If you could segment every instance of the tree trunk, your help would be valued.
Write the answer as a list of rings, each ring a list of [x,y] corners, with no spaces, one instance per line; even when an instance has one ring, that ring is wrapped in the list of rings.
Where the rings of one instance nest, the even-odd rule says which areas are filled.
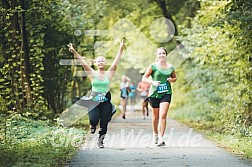
[[[7,12],[5,11],[6,12],[1,12],[1,17],[0,17],[2,25],[1,26],[1,30],[2,28],[1,33],[0,35],[2,48],[3,56],[6,60],[8,56],[6,56],[6,49],[8,48],[5,42],[6,41],[8,37],[5,36],[5,31],[3,31],[4,27],[5,26],[7,21],[5,17],[6,17]],[[10,4],[6,1],[8,0],[2,0],[2,4],[4,8],[9,9],[10,9]]]
[[[17,38],[20,34],[18,33],[20,32],[18,18],[18,13],[16,10],[11,17],[11,22],[10,29],[14,31],[13,32],[11,35],[11,41],[9,45],[14,48],[12,55],[16,55],[10,63],[14,63],[13,64],[19,61],[18,56],[19,51],[20,53],[20,49],[18,52],[17,46],[20,46],[18,41]],[[11,70],[10,73],[11,73],[10,76],[12,76],[11,87],[12,85],[12,98],[15,99],[15,104],[13,104],[17,110],[18,111],[22,112],[23,108],[22,107],[22,98],[20,101],[20,94],[19,96],[20,88],[19,90],[18,72],[19,68],[14,66]],[[18,4],[16,0],[12,0],[11,3],[10,7],[13,11],[17,6],[18,8]]]
[[[24,0],[21,0],[21,7],[22,11],[21,14],[21,35],[22,39],[21,48],[23,52],[21,54],[21,72],[22,84],[22,88],[24,95],[24,105],[31,104],[31,90],[29,78],[30,70],[29,53],[28,41],[27,36],[25,15],[25,7]]]
[[[161,9],[164,16],[165,17],[171,21],[172,21],[173,25],[174,23],[175,30],[175,34],[173,35],[177,36],[178,35],[178,31],[177,26],[171,15],[167,9],[166,6],[166,1],[164,0],[155,0],[155,1]]]
[[[175,22],[172,17],[172,16],[169,12],[166,7],[166,1],[164,0],[155,0],[155,1],[161,9],[164,17],[170,20],[174,25],[175,30],[174,35],[175,36],[179,35],[178,34],[178,31],[177,26]],[[177,45],[181,44],[182,43],[174,38],[172,38],[172,41]],[[169,24],[168,27],[169,29]],[[180,46],[181,48],[181,45]]]

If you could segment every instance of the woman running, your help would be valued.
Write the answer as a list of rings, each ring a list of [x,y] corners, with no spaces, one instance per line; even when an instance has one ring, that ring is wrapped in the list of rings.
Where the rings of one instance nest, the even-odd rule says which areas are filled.
[[[124,74],[121,78],[120,89],[121,95],[120,93],[121,98],[122,114],[122,118],[125,119],[126,119],[126,112],[128,101],[128,97],[130,90],[129,86],[130,86],[129,84],[131,80],[130,78],[125,75]]]
[[[140,93],[141,102],[142,108],[143,118],[144,116],[143,120],[144,118],[145,120],[145,112],[146,110],[146,114],[147,118],[149,116],[148,101],[148,96],[150,85],[150,83],[147,83],[142,81],[138,83],[137,89]]]
[[[166,126],[166,120],[167,114],[171,100],[172,93],[171,84],[172,82],[176,82],[177,78],[176,77],[175,70],[174,66],[171,65],[166,62],[167,52],[165,48],[161,47],[156,50],[156,62],[150,65],[144,75],[142,79],[143,82],[150,83],[151,85],[149,93],[149,101],[152,108],[152,119],[153,133],[155,140],[155,144],[158,144],[158,146],[165,146],[165,142],[163,137],[165,132]],[[149,76],[153,77],[151,78],[153,79],[149,79]],[[158,133],[159,132],[159,136],[158,138]],[[159,127],[159,131],[158,131],[158,127]]]
[[[78,54],[71,44],[68,45],[69,49],[69,51],[73,53],[74,57],[78,59],[81,63],[88,76],[91,81],[92,89],[91,96],[90,100],[85,101],[87,102],[86,106],[88,106],[88,112],[90,124],[90,127],[91,133],[95,133],[96,127],[98,124],[98,122],[100,122],[100,126],[99,137],[97,144],[99,148],[104,148],[103,140],[107,132],[107,129],[108,123],[111,119],[112,105],[110,101],[111,99],[111,95],[109,91],[110,87],[110,85],[114,72],[116,71],[117,65],[120,59],[123,52],[124,44],[123,39],[120,43],[120,47],[118,52],[112,64],[108,70],[106,72],[105,69],[106,61],[105,57],[101,56],[97,57],[95,61],[95,65],[97,66],[97,71],[96,71],[90,66],[88,64],[83,57]]]

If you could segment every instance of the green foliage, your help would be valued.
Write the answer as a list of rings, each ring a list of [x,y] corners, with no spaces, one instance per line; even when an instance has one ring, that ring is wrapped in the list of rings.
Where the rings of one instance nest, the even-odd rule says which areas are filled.
[[[38,96],[35,101],[36,105],[40,101],[47,101],[49,108],[46,109],[52,109],[55,113],[62,112],[65,106],[66,101],[63,96],[67,96],[67,90],[68,84],[72,78],[70,69],[59,65],[60,59],[65,58],[69,58],[69,56],[66,56],[66,51],[64,49],[71,39],[71,29],[69,23],[63,21],[64,15],[61,9],[65,10],[65,6],[61,6],[61,1],[48,1],[47,3],[40,1],[35,1],[28,3],[29,9],[27,12],[27,28],[30,32],[29,36],[30,40],[31,50],[30,54],[33,55],[33,59],[31,59],[31,63],[36,69],[37,73],[31,74],[32,85],[38,85],[37,91],[40,93],[34,94]],[[49,118],[53,118],[53,114],[43,112],[39,117],[44,116],[49,116]],[[33,16],[44,16],[42,17],[38,17],[35,21]],[[41,111],[41,106],[37,108]],[[43,95],[43,98],[40,96]]]
[[[201,9],[192,21],[192,28],[189,29],[185,28],[181,32],[184,36],[180,38],[191,53],[187,62],[180,68],[185,71],[184,77],[177,87],[179,93],[184,93],[187,98],[183,98],[183,102],[178,102],[183,106],[173,113],[176,118],[202,124],[206,128],[211,128],[218,132],[247,137],[251,138],[252,134],[251,128],[252,122],[251,110],[252,106],[252,88],[251,83],[252,79],[251,66],[251,62],[248,61],[251,54],[251,35],[250,31],[252,26],[251,21],[251,15],[245,13],[251,12],[251,3],[241,0],[228,3],[224,1],[206,2],[201,2]],[[183,86],[183,90],[178,89]],[[247,5],[250,5],[249,9]]]
[[[16,2],[12,4],[13,8],[7,5],[1,3],[1,23],[1,38],[0,51],[3,55],[0,60],[0,75],[2,79],[0,88],[1,92],[1,97],[5,97],[1,102],[1,106],[3,103],[4,108],[1,108],[1,112],[5,112],[11,113],[13,109],[27,116],[40,119],[53,118],[55,113],[62,112],[66,106],[67,100],[65,97],[68,96],[68,88],[72,78],[71,69],[63,66],[59,66],[60,59],[65,58],[70,58],[70,54],[66,49],[66,44],[72,41],[72,28],[70,27],[70,23],[64,20],[66,8],[61,0],[55,1],[49,1],[45,2],[35,0],[31,1],[25,1],[23,8],[20,2]],[[28,33],[26,35],[28,42],[28,54],[24,55],[24,40],[22,32],[24,30]],[[22,24],[25,18],[25,29],[22,30]],[[25,60],[24,56],[29,56],[26,58],[29,62],[24,62]],[[23,12],[25,15],[24,19],[21,17]],[[9,1],[6,1],[8,5]]]
[[[228,149],[228,151],[229,151],[237,155],[249,158],[251,159],[252,157],[251,139],[251,137],[247,136],[238,136],[231,134],[226,134],[220,133],[213,131],[206,131],[202,133],[204,133],[209,136],[211,136],[212,139],[217,142],[222,146]]]
[[[1,112],[12,112],[13,108],[24,115],[38,119],[52,118],[57,114],[61,113],[66,108],[69,101],[73,96],[85,94],[90,88],[90,84],[86,77],[81,78],[75,75],[77,70],[81,70],[81,67],[76,67],[64,66],[59,63],[61,59],[73,59],[71,53],[67,50],[66,45],[70,42],[74,43],[79,53],[87,57],[94,59],[97,55],[93,50],[96,41],[108,40],[111,37],[85,36],[84,30],[109,30],[119,19],[126,18],[135,25],[148,38],[156,45],[161,45],[152,39],[149,31],[151,22],[155,19],[163,16],[162,12],[155,2],[139,1],[134,2],[128,1],[119,2],[114,0],[92,1],[70,1],[60,0],[43,2],[38,0],[24,1],[23,7],[20,1],[15,2],[11,7],[1,2],[1,20],[2,22],[0,31],[4,38],[1,41],[1,52],[3,55],[0,60],[0,75],[4,78],[2,90],[7,90],[3,96],[6,100],[5,105],[5,109]],[[119,70],[120,74],[114,78],[116,81],[127,68],[134,68],[135,64],[145,58],[145,56],[137,56],[137,60],[135,54],[130,54],[124,56]],[[178,5],[170,2],[167,7],[173,12],[180,9],[186,1],[181,0]],[[113,59],[117,52],[118,46],[114,46],[104,55],[109,60]],[[146,61],[142,61],[136,69],[144,68],[154,60],[154,56]],[[25,30],[28,34],[26,36],[27,40],[26,51],[24,47],[25,41],[22,32]],[[164,45],[171,51],[174,47],[173,41]],[[22,29],[22,23],[25,18],[25,29]]]
[[[1,82],[1,95],[4,99],[5,100],[1,100],[1,106],[5,106],[0,110],[3,112],[7,112],[11,110],[12,107],[13,109],[13,104],[21,104],[20,97],[22,91],[20,92],[18,91],[22,89],[17,83],[20,78],[21,73],[18,69],[23,67],[20,63],[20,57],[19,57],[21,48],[20,47],[20,39],[21,41],[20,31],[17,30],[15,26],[16,23],[11,23],[11,19],[16,18],[16,13],[22,12],[21,11],[20,6],[15,6],[11,9],[3,8],[1,4],[1,13],[3,17],[1,17],[1,21],[2,21],[0,33],[1,33],[1,54],[0,67],[1,65],[0,75],[2,79]],[[16,89],[15,93],[11,92]]]
[[[5,115],[1,115],[1,117],[6,119],[0,119],[1,124],[0,127],[0,137],[1,141],[0,146],[0,166],[62,166],[75,155],[77,149],[83,142],[84,132],[80,130],[76,129],[67,129],[58,127],[43,121],[36,121],[32,120],[22,117],[18,114],[14,114],[10,116]]]
[[[38,154],[44,150],[48,156],[55,157],[51,153],[56,151],[59,155],[67,153],[66,147],[51,149],[51,145],[46,141],[50,141],[51,131],[57,130],[46,125],[22,119],[16,113],[35,119],[41,119],[45,120],[54,118],[69,106],[69,101],[73,96],[85,94],[90,88],[90,81],[85,77],[79,77],[75,75],[77,71],[83,69],[79,66],[64,66],[60,64],[60,59],[73,59],[72,55],[67,49],[66,44],[72,42],[80,54],[93,60],[98,54],[94,52],[94,46],[96,41],[109,41],[112,37],[85,36],[85,30],[109,30],[119,19],[126,18],[131,22],[152,42],[157,46],[161,45],[171,50],[175,47],[173,42],[159,43],[152,38],[150,32],[150,25],[155,19],[163,16],[162,11],[155,1],[138,1],[96,0],[92,1],[82,0],[50,0],[45,2],[40,0],[32,0],[30,1],[11,1],[12,5],[7,5],[10,1],[0,1],[0,55],[0,112],[5,114],[1,123],[1,147],[4,166],[14,165],[15,161],[25,160],[16,166],[29,166],[29,161],[41,163],[36,155],[31,159],[33,151]],[[203,128],[209,128],[218,132],[243,138],[247,141],[251,140],[252,131],[251,127],[252,121],[252,88],[251,84],[252,76],[251,50],[252,46],[252,18],[251,14],[252,2],[245,0],[218,1],[172,0],[166,0],[166,7],[177,23],[181,34],[178,40],[182,41],[190,53],[190,58],[177,70],[178,82],[173,85],[174,91],[174,99],[172,105],[177,110],[172,113],[174,117],[187,122],[192,122]],[[119,79],[122,74],[138,71],[145,68],[150,63],[154,61],[155,57],[143,55],[125,53],[115,76],[111,91],[115,102],[119,103],[118,99]],[[102,53],[109,61],[113,59],[119,46],[113,46],[107,51]],[[138,51],[145,54],[145,48]],[[48,166],[53,165],[45,160]],[[78,126],[84,126],[80,121]],[[52,164],[57,167],[62,164]],[[13,161],[13,165],[8,163]]]

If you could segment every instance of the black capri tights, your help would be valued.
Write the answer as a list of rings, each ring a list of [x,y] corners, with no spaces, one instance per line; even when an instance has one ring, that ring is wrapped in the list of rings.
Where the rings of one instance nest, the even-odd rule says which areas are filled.
[[[108,123],[109,122],[111,118],[112,104],[111,105],[110,101],[106,101],[99,104],[92,109],[88,112],[90,124],[91,126],[96,127],[100,120],[100,125],[99,138],[104,138],[106,133],[107,133],[107,129]]]

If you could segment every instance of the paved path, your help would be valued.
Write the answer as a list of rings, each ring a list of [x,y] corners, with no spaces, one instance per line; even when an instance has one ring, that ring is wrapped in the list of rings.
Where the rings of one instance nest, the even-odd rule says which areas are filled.
[[[232,155],[212,142],[206,139],[200,134],[193,129],[188,127],[173,120],[169,119],[168,122],[165,140],[166,140],[166,146],[161,148],[156,146],[152,141],[151,116],[144,120],[140,111],[128,111],[125,121],[119,117],[115,118],[110,122],[108,132],[105,141],[105,148],[101,149],[97,147],[96,143],[97,139],[97,134],[91,135],[88,136],[84,145],[83,145],[75,159],[67,166],[72,167],[122,167],[166,167],[170,166],[175,167],[235,167],[251,167],[252,163],[241,159],[239,157]]]

